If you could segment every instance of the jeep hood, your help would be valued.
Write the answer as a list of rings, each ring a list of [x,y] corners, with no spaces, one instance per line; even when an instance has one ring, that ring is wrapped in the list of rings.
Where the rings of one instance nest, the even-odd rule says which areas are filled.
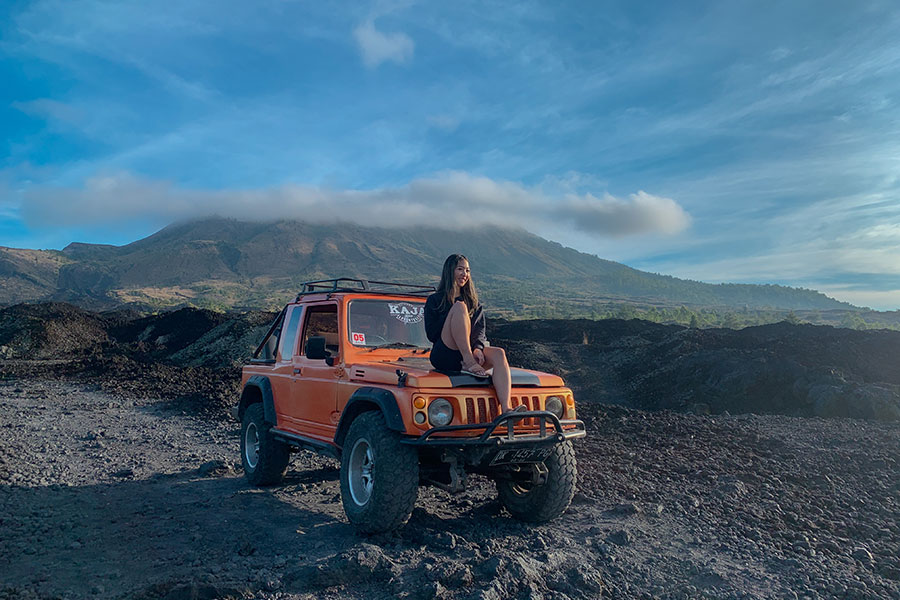
[[[425,357],[404,357],[382,362],[366,362],[347,365],[347,372],[352,381],[366,381],[397,386],[399,377],[398,370],[406,374],[406,385],[411,387],[426,388],[483,387],[491,386],[491,380],[464,374],[434,371],[429,359]],[[560,387],[565,385],[563,380],[559,376],[542,372],[511,367],[512,384],[513,388],[530,387]]]

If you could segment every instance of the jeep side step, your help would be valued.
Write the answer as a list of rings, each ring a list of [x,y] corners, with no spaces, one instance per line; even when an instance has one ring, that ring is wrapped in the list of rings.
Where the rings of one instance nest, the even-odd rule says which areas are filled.
[[[295,448],[307,450],[340,460],[340,453],[335,445],[302,436],[275,428],[271,428],[270,432],[275,438],[286,443]]]

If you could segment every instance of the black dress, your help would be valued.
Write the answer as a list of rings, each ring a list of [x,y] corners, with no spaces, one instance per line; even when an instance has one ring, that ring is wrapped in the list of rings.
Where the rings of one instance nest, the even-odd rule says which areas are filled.
[[[428,297],[425,307],[424,318],[427,338],[434,344],[430,356],[430,360],[435,369],[441,371],[460,371],[462,367],[462,355],[460,351],[451,349],[444,344],[441,338],[441,333],[451,306],[446,305],[440,293],[435,293]],[[471,318],[471,327],[470,344],[473,351],[477,348],[483,349],[487,343],[485,332],[485,319],[482,305],[478,304]]]

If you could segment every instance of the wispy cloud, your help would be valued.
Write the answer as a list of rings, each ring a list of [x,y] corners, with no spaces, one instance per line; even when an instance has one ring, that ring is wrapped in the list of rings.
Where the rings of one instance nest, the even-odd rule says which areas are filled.
[[[400,64],[406,63],[412,58],[414,50],[414,43],[410,37],[403,33],[398,32],[392,33],[384,33],[376,29],[374,20],[367,20],[356,27],[353,33],[365,65],[371,68],[378,67],[382,62],[391,61]]]
[[[900,306],[900,293],[896,292],[900,278],[900,205],[894,200],[895,192],[854,197],[841,197],[814,202],[804,206],[770,208],[757,215],[742,219],[751,226],[740,229],[740,219],[723,229],[721,233],[685,242],[680,249],[653,261],[654,268],[675,276],[711,282],[767,282],[797,285],[817,289],[844,301],[880,309],[895,309]],[[648,268],[639,262],[635,266]]]
[[[870,290],[850,288],[843,286],[831,286],[827,285],[818,286],[816,289],[829,296],[862,307],[868,307],[877,310],[897,310],[900,305],[900,289],[888,290]]]
[[[459,126],[461,121],[459,118],[445,114],[440,114],[436,115],[431,115],[427,117],[427,121],[431,126],[444,131],[451,132],[456,130]]]
[[[16,101],[11,104],[12,107],[24,113],[51,120],[67,123],[76,123],[80,121],[84,118],[84,112],[68,104],[47,98],[41,98],[29,101]]]
[[[619,237],[638,234],[672,234],[687,228],[691,218],[674,200],[656,196],[640,191],[625,198],[587,194],[548,195],[539,188],[456,172],[450,172],[433,177],[417,179],[404,186],[371,190],[337,190],[310,186],[288,185],[275,188],[237,191],[196,190],[180,188],[168,182],[146,180],[124,172],[92,177],[80,188],[33,188],[26,193],[23,214],[28,223],[36,227],[123,222],[141,219],[168,221],[216,215],[252,220],[298,219],[316,222],[352,221],[360,224],[386,227],[405,226],[475,227],[485,225],[538,229],[547,222],[559,223],[600,237]]]

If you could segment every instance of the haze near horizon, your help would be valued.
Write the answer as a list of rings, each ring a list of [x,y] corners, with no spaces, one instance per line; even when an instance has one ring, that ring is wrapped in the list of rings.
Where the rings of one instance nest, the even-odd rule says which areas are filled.
[[[0,246],[59,249],[71,242],[125,244],[146,236],[174,221],[217,215],[253,220],[300,219],[315,223],[347,220],[366,225],[468,227],[482,224],[518,226],[573,248],[646,271],[709,282],[773,283],[815,289],[840,300],[884,310],[900,308],[900,202],[898,196],[900,69],[900,8],[889,2],[699,3],[689,9],[668,3],[582,3],[560,7],[531,3],[427,5],[408,1],[320,5],[297,2],[223,2],[159,7],[87,0],[72,2],[37,0],[8,2],[0,12],[0,125],[5,133],[0,165]]]

